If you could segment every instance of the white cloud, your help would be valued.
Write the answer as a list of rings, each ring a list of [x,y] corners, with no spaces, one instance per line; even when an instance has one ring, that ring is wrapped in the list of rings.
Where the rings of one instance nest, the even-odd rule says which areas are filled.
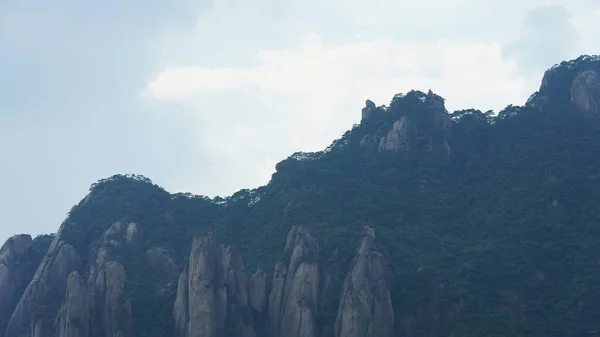
[[[193,64],[167,68],[157,73],[147,86],[144,93],[146,98],[185,105],[184,114],[170,117],[181,118],[197,126],[196,136],[199,150],[213,161],[212,177],[228,177],[209,189],[209,193],[230,193],[242,186],[264,184],[274,169],[275,163],[295,151],[308,151],[321,150],[360,119],[360,111],[367,97],[379,104],[388,104],[395,93],[416,89],[424,91],[431,89],[446,98],[449,110],[461,108],[499,109],[510,103],[522,103],[537,86],[537,78],[532,82],[515,74],[516,65],[503,59],[500,43],[470,44],[448,41],[414,43],[388,38],[330,46],[325,44],[317,34],[308,34],[297,49],[272,50],[262,49],[256,54],[256,65],[249,67],[211,68]]]

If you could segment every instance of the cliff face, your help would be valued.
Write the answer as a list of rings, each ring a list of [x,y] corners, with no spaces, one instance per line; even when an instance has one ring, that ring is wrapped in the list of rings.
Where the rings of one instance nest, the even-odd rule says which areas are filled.
[[[362,112],[362,123],[372,125],[373,130],[363,136],[360,142],[361,147],[368,149],[371,153],[380,152],[401,152],[413,149],[423,149],[427,151],[439,150],[450,155],[449,139],[451,122],[442,97],[435,94],[431,90],[426,94],[413,90],[406,95],[396,95],[389,108],[377,110],[371,101],[367,101],[367,105]]]
[[[392,274],[386,256],[375,244],[375,234],[373,229],[365,227],[366,235],[357,251],[349,272],[344,282],[337,316],[335,324],[335,337],[388,337],[393,335],[395,318],[391,300]]]
[[[62,234],[65,224],[63,224],[48,250],[47,256],[41,263],[13,312],[6,329],[6,337],[19,336],[27,330],[31,330],[33,335],[45,336],[52,333],[53,327],[53,321],[57,314],[59,304],[65,293],[67,278],[71,272],[81,269],[81,259],[73,247],[62,239]]]
[[[93,185],[89,195],[72,209],[56,236],[32,239],[26,235],[12,237],[0,248],[0,329],[6,337],[147,337],[176,335],[180,337],[309,337],[560,336],[590,336],[600,330],[597,315],[600,310],[599,228],[596,200],[600,199],[596,158],[600,158],[600,127],[589,120],[598,117],[598,58],[585,57],[551,68],[528,104],[537,108],[508,108],[497,117],[471,109],[449,116],[439,95],[414,91],[396,96],[388,108],[367,100],[361,122],[323,152],[296,155],[280,164],[269,185],[253,190],[243,190],[230,197],[212,199],[186,194],[170,194],[140,176],[115,176]]]
[[[216,337],[225,336],[225,332],[233,327],[235,331],[235,336],[246,337],[254,337],[253,323],[249,314],[247,289],[248,285],[242,261],[236,250],[231,247],[219,244],[211,237],[199,237],[194,240],[189,260],[189,264],[180,276],[177,296],[173,310],[176,330],[180,337]],[[226,326],[228,320],[234,321]]]
[[[91,316],[91,312],[94,306],[91,302],[93,295],[92,291],[88,286],[84,279],[80,276],[78,272],[74,271],[69,276],[67,280],[67,284],[65,296],[63,303],[56,319],[57,327],[56,335],[66,337],[90,337],[90,329],[93,323]]]
[[[319,249],[315,239],[311,236],[305,228],[295,225],[288,234],[285,251],[290,257],[287,270],[283,273],[284,264],[279,262],[275,268],[275,277],[273,283],[274,292],[269,304],[271,316],[269,318],[273,336],[308,337],[317,336],[316,313],[319,304],[320,276],[320,271],[318,263],[319,257]]]
[[[6,321],[11,314],[19,295],[17,291],[23,284],[28,282],[33,275],[27,275],[27,270],[24,268],[20,268],[19,264],[23,259],[33,243],[31,236],[27,235],[17,235],[8,239],[0,249],[0,322]]]
[[[539,90],[530,97],[526,104],[543,109],[549,106],[554,106],[564,104],[570,104],[580,113],[589,118],[596,118],[600,117],[600,56],[592,56],[584,55],[576,59],[563,62],[546,71],[543,77]]]

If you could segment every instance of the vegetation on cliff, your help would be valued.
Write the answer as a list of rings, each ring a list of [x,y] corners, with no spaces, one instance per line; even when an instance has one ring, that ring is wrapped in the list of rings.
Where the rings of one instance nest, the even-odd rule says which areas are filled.
[[[269,184],[254,190],[242,190],[227,198],[209,198],[187,194],[170,194],[144,177],[117,175],[92,185],[89,196],[73,208],[65,225],[65,235],[84,260],[96,240],[115,222],[134,222],[142,228],[142,241],[135,251],[123,251],[113,257],[127,269],[127,290],[132,298],[134,329],[138,337],[168,335],[174,331],[170,314],[175,298],[174,291],[155,295],[160,276],[149,268],[145,251],[156,246],[169,251],[180,269],[187,263],[193,236],[208,233],[223,243],[237,248],[249,273],[262,266],[269,273],[282,255],[287,232],[294,225],[305,226],[319,243],[321,260],[336,256],[339,268],[337,292],[363,235],[364,225],[376,229],[379,245],[388,251],[395,274],[392,301],[396,318],[395,335],[415,337],[438,336],[590,336],[600,333],[600,224],[600,170],[600,122],[580,113],[563,94],[542,109],[532,106],[508,106],[497,114],[466,109],[447,115],[441,106],[426,103],[428,94],[415,91],[395,97],[389,106],[374,107],[368,119],[355,126],[324,151],[316,153],[296,153],[278,164]],[[408,124],[403,125],[410,146],[387,151],[364,145],[378,141],[404,116]],[[332,296],[317,315],[322,336],[332,336],[339,297]],[[435,119],[448,118],[448,124]]]

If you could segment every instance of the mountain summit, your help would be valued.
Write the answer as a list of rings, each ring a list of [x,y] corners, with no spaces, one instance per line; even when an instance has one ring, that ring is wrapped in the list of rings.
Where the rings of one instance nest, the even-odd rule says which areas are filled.
[[[431,91],[397,94],[387,107],[367,100],[359,123],[320,153],[295,153],[278,164],[270,182],[261,188],[240,191],[226,198],[210,198],[188,194],[171,194],[144,176],[116,175],[93,183],[87,196],[73,207],[55,234],[37,236],[19,235],[9,239],[0,250],[0,335],[7,337],[233,337],[321,337],[596,336],[600,330],[600,211],[596,203],[600,198],[600,124],[589,121],[598,117],[600,57],[584,56],[555,66],[546,72],[539,90],[522,106],[508,106],[497,114],[471,109],[447,113],[443,98]]]
[[[559,105],[570,104],[574,107],[581,113],[589,117],[600,118],[600,56],[592,56],[584,55],[574,60],[563,62],[546,71],[543,77],[540,89],[530,97],[527,104],[532,106],[543,107],[549,105]]]

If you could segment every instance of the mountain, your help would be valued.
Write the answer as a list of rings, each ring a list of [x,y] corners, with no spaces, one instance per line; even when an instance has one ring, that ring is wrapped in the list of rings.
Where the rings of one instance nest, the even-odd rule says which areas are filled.
[[[442,96],[416,91],[396,95],[388,106],[379,106],[367,99],[360,122],[320,153],[295,153],[278,164],[269,184],[257,189],[240,191],[227,198],[210,198],[188,194],[171,194],[141,175],[117,175],[92,184],[88,195],[72,208],[56,234],[37,237],[22,235],[10,238],[0,251],[0,328],[5,337],[136,337],[157,336],[196,337],[333,337],[600,336],[600,145],[600,57],[584,56],[555,66],[546,72],[539,90],[522,106],[509,106],[498,113],[464,110],[447,113]]]

